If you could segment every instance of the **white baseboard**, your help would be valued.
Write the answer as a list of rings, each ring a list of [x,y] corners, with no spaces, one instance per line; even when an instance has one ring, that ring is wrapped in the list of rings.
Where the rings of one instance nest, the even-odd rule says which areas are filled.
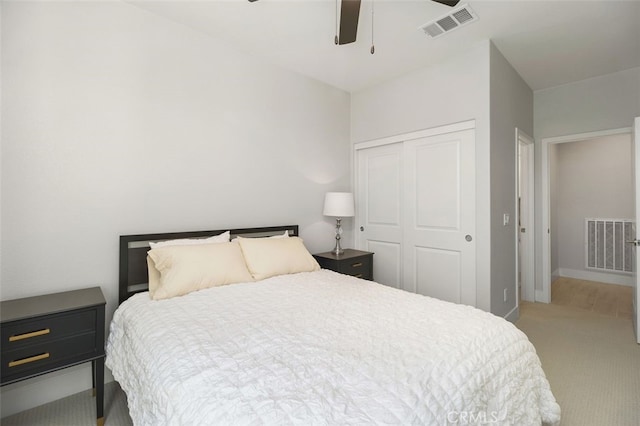
[[[518,320],[519,316],[519,308],[520,307],[516,306],[508,313],[503,317],[508,321],[512,323],[514,323]]]
[[[557,276],[584,280],[595,281],[604,283],[628,286],[633,286],[633,280],[630,275],[626,275],[600,272],[594,271],[578,270],[566,268],[557,268]]]

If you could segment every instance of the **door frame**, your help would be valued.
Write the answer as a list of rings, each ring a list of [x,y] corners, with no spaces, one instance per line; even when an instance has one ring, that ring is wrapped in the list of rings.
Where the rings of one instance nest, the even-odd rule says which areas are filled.
[[[631,127],[625,127],[623,128],[611,129],[584,133],[545,138],[541,139],[541,163],[542,167],[541,174],[542,206],[541,205],[542,223],[542,227],[537,234],[539,241],[541,241],[542,253],[541,271],[539,271],[541,278],[542,289],[535,289],[535,301],[546,303],[551,303],[551,259],[550,208],[550,195],[549,146],[555,144],[585,141],[597,138],[621,134],[629,134],[633,131]]]
[[[524,203],[528,220],[526,232],[528,233],[525,246],[524,244],[521,251],[521,245],[519,244],[520,228],[519,224],[516,225],[515,247],[518,254],[516,257],[516,306],[519,306],[519,302],[520,296],[519,292],[518,279],[520,272],[520,259],[525,267],[522,268],[526,274],[521,277],[522,281],[522,300],[535,302],[535,228],[534,224],[535,220],[535,201],[534,184],[535,146],[533,138],[518,128],[515,129],[516,156],[515,160],[516,164],[516,178],[515,193],[516,191],[515,203],[516,221],[520,216],[521,203],[518,202],[520,195],[520,188],[521,164],[520,160],[521,148],[521,143],[525,145],[525,149],[527,154],[527,161],[526,168],[527,178],[526,199]]]
[[[435,127],[407,133],[359,142],[354,144],[354,152],[363,149],[384,145],[407,141],[426,137],[472,129],[476,129],[475,120],[470,120],[462,122]]]
[[[639,269],[638,247],[637,243],[639,234],[638,222],[638,218],[640,211],[640,197],[638,196],[639,190],[638,188],[639,184],[640,170],[637,170],[640,159],[639,143],[640,141],[640,116],[634,118],[631,134],[632,158],[633,170],[633,186],[635,194],[634,207],[634,213],[635,229],[633,254],[634,262],[632,273],[633,280],[632,306],[633,326],[636,339],[636,343],[640,344],[640,318],[638,315],[638,311],[640,303],[639,282]]]

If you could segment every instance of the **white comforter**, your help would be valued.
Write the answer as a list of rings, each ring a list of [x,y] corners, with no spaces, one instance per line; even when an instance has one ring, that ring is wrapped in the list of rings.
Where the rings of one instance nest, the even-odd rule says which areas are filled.
[[[372,424],[408,425],[489,424],[536,425],[559,422],[560,410],[550,390],[534,349],[524,334],[507,321],[476,309],[409,293],[328,271],[322,271],[275,277],[259,282],[218,287],[167,300],[151,301],[146,292],[134,296],[120,306],[114,315],[107,347],[107,364],[127,395],[131,417],[136,425],[302,424],[307,425]]]

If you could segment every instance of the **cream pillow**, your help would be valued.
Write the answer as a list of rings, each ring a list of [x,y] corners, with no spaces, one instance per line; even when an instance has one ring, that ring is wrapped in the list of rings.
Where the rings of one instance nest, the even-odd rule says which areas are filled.
[[[255,280],[259,280],[278,275],[288,274],[302,272],[318,271],[321,268],[305,247],[301,238],[297,237],[290,237],[288,238],[242,238],[238,240],[240,246],[249,270]]]
[[[191,292],[211,287],[243,282],[249,282],[253,279],[246,266],[240,247],[237,243],[228,242],[209,244],[170,246],[150,250],[148,255],[161,275],[154,292],[150,291],[152,299],[158,300],[187,294]]]
[[[218,243],[229,242],[230,238],[230,231],[226,231],[218,235],[206,238],[194,239],[180,239],[170,240],[155,242],[149,242],[149,245],[152,249],[170,246],[183,245],[194,245],[205,244]]]
[[[148,287],[150,295],[152,298],[160,283],[160,272],[156,269],[154,261],[147,255],[148,277]]]
[[[232,239],[232,241],[239,241],[240,239],[251,238],[270,238],[274,239],[283,238],[289,238],[289,232],[288,230],[284,230],[286,231],[282,234],[279,234],[267,237],[246,237],[238,236]]]
[[[149,242],[150,249],[181,245],[194,245],[229,242],[230,238],[230,231],[226,231],[218,235],[206,238],[196,239],[179,239],[154,242]],[[147,255],[148,275],[148,283],[149,291],[152,297],[159,284],[160,274],[156,268],[154,263]]]

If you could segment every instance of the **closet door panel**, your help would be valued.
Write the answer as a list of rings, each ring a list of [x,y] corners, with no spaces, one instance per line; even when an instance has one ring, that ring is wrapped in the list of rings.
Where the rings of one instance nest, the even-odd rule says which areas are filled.
[[[366,166],[367,180],[366,207],[367,223],[371,225],[392,226],[400,226],[400,193],[399,189],[401,178],[401,172],[400,168],[401,164],[400,152],[393,152],[372,153],[368,153]]]
[[[415,247],[415,272],[417,289],[417,293],[431,296],[442,300],[453,301],[461,299],[460,277],[461,259],[461,252],[455,251],[421,247]]]
[[[395,288],[401,288],[401,247],[399,243],[383,241],[368,240],[366,250],[374,253],[373,271],[374,281],[388,285]]]
[[[396,143],[357,151],[357,167],[356,200],[357,205],[356,236],[356,246],[365,250],[374,252],[374,281],[397,288],[402,288],[402,212],[401,208],[403,175],[403,143]]]
[[[460,182],[459,157],[460,143],[456,139],[440,143],[417,145],[415,149],[415,177],[416,185],[414,194],[408,194],[416,198],[415,224],[417,228],[428,229],[458,230],[460,225],[460,203],[459,194]]]
[[[404,183],[404,216],[403,237],[405,253],[403,266],[405,273],[405,288],[418,293],[457,303],[463,303],[475,306],[476,298],[475,255],[475,155],[473,129],[459,132],[437,135],[405,142]]]

